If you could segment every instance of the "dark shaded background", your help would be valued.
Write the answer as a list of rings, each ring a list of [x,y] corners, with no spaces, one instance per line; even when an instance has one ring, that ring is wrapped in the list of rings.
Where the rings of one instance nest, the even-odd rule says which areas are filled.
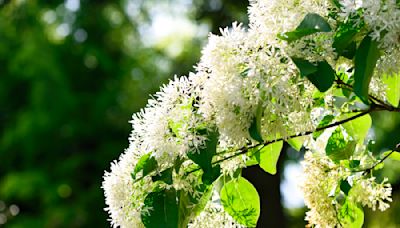
[[[192,66],[199,60],[201,47],[207,38],[203,35],[195,36],[182,43],[184,49],[172,57],[166,50],[168,45],[154,46],[145,45],[149,35],[140,30],[152,22],[152,4],[165,4],[171,8],[184,1],[174,0],[127,0],[113,1],[99,0],[93,1],[81,0],[78,9],[72,9],[63,1],[19,0],[0,0],[0,226],[9,227],[109,227],[101,185],[103,173],[128,145],[131,115],[145,105],[149,95],[157,91],[159,87],[175,74],[183,75],[193,70]],[[304,209],[286,209],[281,205],[280,184],[282,176],[271,176],[253,168],[244,172],[258,188],[263,201],[264,215],[260,221],[260,227],[290,226],[295,227],[304,226]],[[203,0],[193,2],[187,16],[193,23],[205,25],[211,32],[218,33],[218,27],[228,26],[236,20],[246,23],[248,1]],[[376,130],[378,148],[388,147],[400,141],[399,115],[374,116],[374,124],[380,127]],[[391,216],[400,210],[398,205],[396,210],[386,213],[374,213],[374,217],[394,227],[400,224],[399,217]],[[289,150],[281,159],[281,170],[286,162],[297,162],[303,155]],[[392,172],[400,164],[395,164],[387,173],[398,183],[398,173]]]

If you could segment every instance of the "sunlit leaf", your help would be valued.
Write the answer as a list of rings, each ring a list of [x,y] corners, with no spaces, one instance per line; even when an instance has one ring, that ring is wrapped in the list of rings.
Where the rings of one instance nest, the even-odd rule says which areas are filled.
[[[330,157],[333,161],[337,162],[341,160],[348,159],[353,155],[356,144],[356,141],[350,140],[346,138],[345,139],[344,133],[341,127],[339,125],[334,131],[328,140],[325,150],[328,157]]]
[[[248,154],[249,160],[246,161],[246,166],[250,166],[259,164],[259,153],[260,149],[264,146],[262,145],[249,149]]]
[[[400,76],[398,73],[397,75],[387,76],[385,76],[381,77],[383,81],[386,85],[386,96],[389,103],[394,106],[397,107],[399,106],[400,98]]]
[[[327,115],[322,118],[322,119],[319,123],[317,127],[317,129],[320,128],[328,126],[334,119],[336,117],[332,115]],[[320,130],[322,131],[315,131],[312,135],[314,139],[317,139],[324,131]]]
[[[371,127],[372,123],[372,119],[370,115],[366,114],[367,115],[362,116],[350,121],[343,124],[343,126],[347,133],[355,140],[359,142],[359,143],[363,143],[365,138],[366,137],[368,132]],[[348,114],[344,116],[346,117],[344,118],[349,118],[357,114]]]
[[[400,161],[400,153],[396,151],[386,151],[388,152],[384,152],[382,155],[382,157],[384,157],[388,155],[389,154],[390,154],[388,158],[393,160]]]
[[[344,227],[355,228],[361,228],[364,222],[364,213],[362,207],[358,205],[354,202],[350,200],[347,198],[345,202],[342,206],[339,212],[338,217]]]
[[[259,164],[262,169],[267,172],[271,174],[276,174],[277,170],[276,169],[277,163],[283,146],[283,142],[279,141],[268,145],[262,148],[259,153]]]
[[[252,184],[243,177],[239,177],[230,181],[224,185],[220,192],[221,200],[223,206],[225,211],[230,215],[239,223],[245,226],[250,227],[256,227],[257,222],[260,214],[260,201],[259,196],[256,190]]]
[[[288,143],[294,150],[299,151],[301,150],[303,144],[307,137],[305,136],[302,136],[293,138],[287,140]]]
[[[182,190],[178,192],[179,198],[179,227],[187,227],[188,222],[195,217],[200,214],[200,212],[204,209],[212,194],[212,186],[203,184],[195,187],[195,192],[191,193],[186,192]]]

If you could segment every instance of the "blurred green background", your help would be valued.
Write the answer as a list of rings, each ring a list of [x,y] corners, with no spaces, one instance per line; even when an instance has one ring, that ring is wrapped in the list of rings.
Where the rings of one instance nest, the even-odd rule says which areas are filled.
[[[175,74],[184,75],[193,70],[193,65],[199,60],[201,48],[205,43],[209,32],[218,33],[218,28],[228,26],[236,20],[247,24],[247,1],[241,0],[122,0],[116,1],[98,0],[94,1],[82,0],[50,1],[32,0],[0,0],[0,226],[9,227],[109,227],[101,185],[103,173],[127,146],[131,127],[129,123],[132,113],[139,111],[145,104],[150,95]],[[274,177],[275,182],[260,181],[270,186],[271,192],[266,194],[269,211],[281,211],[278,217],[263,219],[265,224],[293,227],[304,226],[304,207],[294,206],[281,200],[281,193],[285,196],[285,190],[279,189],[283,180],[288,180],[297,173],[296,168],[291,172],[284,172]],[[377,126],[376,136],[385,139],[379,141],[381,148],[388,147],[399,141],[399,116],[377,115],[374,119]],[[398,205],[391,211],[372,215],[394,227],[400,223],[399,217],[391,216],[400,210]],[[297,164],[302,155],[289,150],[281,160],[281,170],[290,165]],[[398,183],[398,175],[389,169],[388,173]],[[282,185],[290,195],[290,182]],[[272,178],[267,174],[258,174],[260,178]]]

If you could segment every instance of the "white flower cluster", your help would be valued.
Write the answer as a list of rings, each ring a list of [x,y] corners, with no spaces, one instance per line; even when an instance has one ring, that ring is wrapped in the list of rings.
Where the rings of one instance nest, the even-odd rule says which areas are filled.
[[[231,30],[227,29],[221,30],[222,36],[210,35],[209,43],[203,51],[203,56],[197,68],[203,78],[198,80],[203,84],[203,89],[200,94],[201,99],[199,110],[207,120],[215,121],[220,133],[221,148],[240,147],[250,140],[249,129],[258,106],[262,106],[264,115],[262,122],[263,135],[280,135],[284,137],[294,132],[303,132],[313,128],[308,116],[312,106],[312,94],[315,89],[310,83],[304,81],[298,82],[294,80],[297,73],[295,66],[288,60],[288,56],[274,46],[270,45],[260,46],[257,42],[259,35],[250,29],[247,33],[240,25],[234,24]],[[304,84],[305,89],[302,93],[297,85]]]
[[[105,209],[110,215],[110,222],[113,227],[143,227],[141,220],[141,207],[142,209],[144,199],[149,192],[151,192],[153,185],[150,177],[145,178],[137,183],[133,183],[131,173],[142,154],[140,152],[127,149],[124,154],[122,154],[118,162],[112,163],[110,172],[105,173],[102,188],[104,189],[106,200],[106,204],[109,206]]]
[[[391,185],[388,183],[386,177],[382,183],[378,184],[375,177],[368,178],[360,178],[357,180],[355,180],[355,183],[352,189],[352,196],[356,202],[360,202],[363,206],[367,206],[375,211],[377,208],[381,211],[384,211],[390,207],[388,202],[392,202],[391,194],[392,190]]]
[[[194,167],[199,167],[188,157],[204,148],[207,142],[208,132],[217,130],[219,134],[216,153],[211,162],[219,162],[222,174],[231,175],[239,168],[244,167],[249,157],[244,154],[240,156],[231,156],[241,148],[258,143],[249,131],[257,117],[262,139],[288,138],[295,134],[300,135],[314,130],[323,113],[335,113],[315,106],[314,96],[317,91],[316,87],[305,78],[299,77],[299,71],[290,57],[302,58],[311,62],[327,61],[333,69],[337,69],[337,57],[332,45],[334,36],[334,32],[318,33],[306,36],[290,44],[276,35],[294,30],[308,13],[316,13],[325,18],[334,31],[336,21],[328,17],[329,9],[335,8],[331,0],[252,0],[249,10],[250,25],[248,30],[240,24],[234,22],[232,28],[221,29],[221,36],[210,35],[208,44],[204,49],[195,73],[191,73],[188,77],[176,77],[166,85],[148,101],[148,105],[133,117],[129,148],[121,156],[118,162],[112,163],[110,172],[105,172],[103,185],[112,225],[124,227],[142,227],[141,217],[145,209],[144,199],[155,187],[170,188],[196,194],[195,188],[199,186],[202,172],[192,172]],[[350,175],[347,171],[331,161],[325,155],[307,152],[304,164],[306,175],[303,185],[306,203],[311,209],[306,218],[312,224],[328,227],[337,225],[336,213],[339,206],[328,195],[341,178],[346,178]],[[217,202],[218,193],[197,218],[192,218],[189,227],[241,227],[223,209]],[[370,189],[355,199],[359,203],[376,208],[383,209],[387,207],[386,201],[390,201],[390,191],[387,184],[373,185],[374,180],[359,179],[353,185]],[[349,17],[360,8],[368,12],[364,18],[374,31],[380,29],[384,22],[372,17],[382,17],[383,12],[390,12],[386,18],[393,18],[398,8],[384,11],[380,9],[373,14],[372,0],[353,4],[349,1],[342,1],[342,17]],[[134,179],[131,175],[142,156],[149,155],[158,164],[156,170],[151,170],[150,176],[145,176],[141,173]],[[390,44],[400,29],[389,24],[385,28],[392,28],[396,31],[392,34],[387,33],[384,37],[375,37],[383,42],[387,53],[399,55],[398,47]],[[179,168],[172,171],[172,183],[157,183],[151,178],[176,164],[180,160]],[[378,80],[372,79],[372,91],[377,94],[383,94]],[[333,106],[334,100],[332,91],[328,91],[323,99],[327,105]],[[381,57],[380,66],[399,60],[388,60]],[[311,143],[310,148],[314,147],[316,151],[322,148],[319,142]],[[384,1],[386,8],[393,1]]]
[[[351,184],[351,189],[348,193],[347,200],[366,206],[374,210],[377,208],[382,211],[386,210],[389,206],[388,202],[392,201],[391,195],[392,189],[386,178],[382,183],[378,184],[375,177],[366,177],[364,169],[357,171],[352,170],[340,163],[334,163],[325,153],[325,147],[332,131],[326,131],[316,140],[309,138],[305,145],[309,150],[305,154],[302,164],[304,172],[300,186],[303,192],[305,203],[310,210],[306,213],[306,219],[310,225],[314,225],[317,227],[341,227],[343,224],[338,220],[338,215],[342,206],[338,199],[345,197],[340,191],[340,185],[341,181],[346,180]],[[377,162],[363,152],[367,148],[361,147],[354,152],[354,159],[359,159],[360,163],[359,167],[371,167]]]
[[[157,92],[153,99],[149,100],[147,106],[141,112],[134,115],[131,122],[133,128],[130,139],[131,144],[135,146],[134,150],[143,151],[146,153],[152,152],[153,156],[160,160],[173,162],[177,156],[185,157],[187,152],[191,148],[196,148],[204,143],[205,137],[196,131],[200,128],[207,128],[203,118],[194,111],[198,95],[197,88],[193,83],[191,79],[194,75],[187,77],[176,78],[167,85],[162,88],[160,92]]]
[[[378,74],[384,74],[393,75],[398,73],[400,69],[400,59],[399,61],[400,49],[399,43],[400,37],[400,4],[395,0],[387,0],[383,1],[373,0],[341,0],[340,2],[341,6],[339,15],[341,16],[344,21],[349,20],[349,18],[356,20],[356,24],[365,23],[366,25],[371,31],[370,35],[374,40],[379,41],[379,45],[383,52],[377,67],[378,71]],[[358,16],[360,11],[362,12],[361,17]]]
[[[332,1],[328,0],[289,0],[285,1],[277,0],[250,0],[251,7],[249,9],[249,13],[250,27],[257,37],[257,42],[264,47],[266,44],[277,45],[281,48],[288,44],[277,38],[277,35],[282,33],[294,30],[308,13],[315,13],[320,15],[323,17],[327,17],[330,8],[332,8]]]
[[[400,34],[400,8],[396,0],[387,0],[383,1],[371,0],[341,0],[340,3],[342,6],[340,15],[346,20],[350,17],[355,16],[356,12],[362,9],[362,19],[366,24],[372,31],[371,35],[373,39],[381,42],[381,46],[386,49],[398,46]]]
[[[330,195],[332,191],[337,185],[337,183],[343,175],[339,167],[332,162],[329,158],[322,154],[318,153],[307,152],[302,163],[304,175],[300,186],[303,192],[305,203],[310,210],[306,212],[306,220],[312,225],[317,225],[317,227],[334,227],[338,226],[337,213],[337,205],[335,204],[333,199]]]
[[[176,78],[167,85],[163,87],[140,113],[134,115],[132,121],[133,129],[130,139],[130,146],[120,158],[119,162],[112,163],[111,172],[106,172],[103,183],[103,187],[105,192],[107,208],[110,214],[113,226],[132,227],[140,227],[141,221],[141,210],[145,196],[152,191],[155,185],[149,176],[135,182],[131,176],[131,174],[140,158],[144,155],[150,153],[160,164],[159,171],[171,166],[177,158],[186,158],[186,153],[190,150],[195,150],[204,143],[205,137],[198,133],[198,130],[204,130],[208,127],[204,122],[201,116],[194,111],[198,88],[192,84],[191,76],[187,77]],[[188,175],[183,179],[175,174],[174,178],[173,187],[178,190],[183,188],[190,192],[198,183],[197,179],[192,175]],[[186,162],[182,166],[187,166],[194,163]]]

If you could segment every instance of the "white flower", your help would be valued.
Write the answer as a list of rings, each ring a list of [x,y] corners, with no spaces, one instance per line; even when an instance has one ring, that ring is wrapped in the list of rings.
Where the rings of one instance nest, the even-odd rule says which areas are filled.
[[[143,201],[145,197],[151,190],[153,186],[151,183],[151,179],[146,178],[134,184],[131,175],[135,165],[141,155],[141,154],[132,148],[125,151],[125,153],[121,155],[119,162],[113,162],[111,165],[111,171],[105,173],[102,187],[104,191],[106,199],[106,204],[109,206],[105,209],[110,215],[110,221],[113,227],[142,227],[141,216],[141,208],[143,205]]]
[[[380,184],[376,183],[376,177],[371,177],[369,178],[358,178],[354,180],[354,184],[351,192],[351,196],[355,201],[360,203],[364,206],[368,206],[370,208],[375,211],[377,208],[381,211],[383,211],[390,207],[388,202],[392,202],[391,194],[392,190],[391,185],[387,182],[387,178]]]
[[[341,11],[339,14],[341,17],[346,18],[350,16],[354,13],[359,9],[363,6],[362,5],[363,1],[361,0],[342,0],[338,2],[341,4],[341,8],[340,6]]]
[[[316,227],[333,227],[338,226],[337,213],[337,206],[334,202],[333,198],[329,196],[332,190],[336,188],[338,181],[343,175],[338,167],[327,157],[317,152],[313,153],[309,151],[305,155],[304,160],[302,164],[304,172],[304,176],[300,186],[303,191],[306,206],[310,209],[306,214],[306,219],[310,225],[316,225]]]
[[[193,75],[189,78],[183,77],[179,78],[175,77],[169,84],[164,86],[161,91],[156,93],[154,99],[148,101],[148,105],[139,113],[134,115],[131,122],[133,128],[130,139],[131,142],[139,142],[139,150],[150,152],[159,160],[165,163],[173,162],[176,157],[185,157],[187,152],[191,149],[196,148],[204,143],[206,137],[195,131],[200,127],[207,127],[200,115],[196,114],[196,108],[193,106],[197,98],[196,88],[192,83],[191,78]]]

